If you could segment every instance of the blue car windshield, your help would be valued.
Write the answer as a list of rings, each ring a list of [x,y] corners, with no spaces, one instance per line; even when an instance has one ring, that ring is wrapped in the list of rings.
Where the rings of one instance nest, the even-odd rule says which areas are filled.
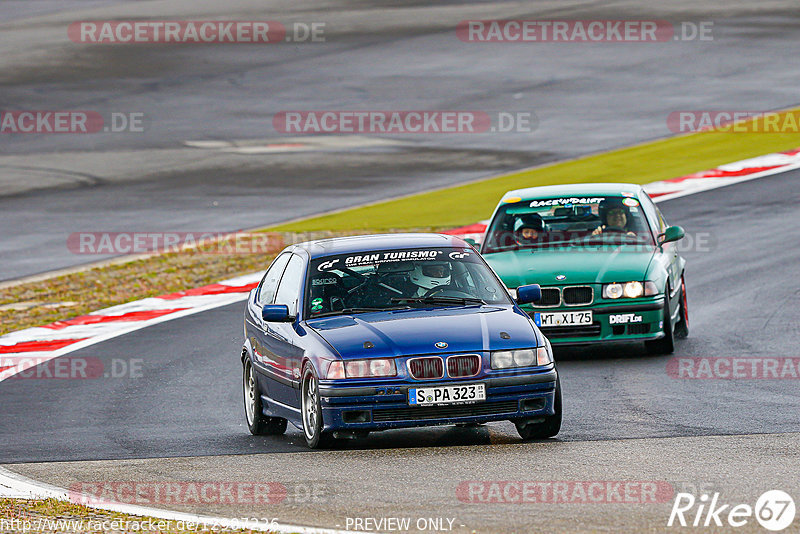
[[[487,232],[482,254],[511,250],[561,247],[638,245],[649,246],[654,245],[654,237],[647,222],[643,209],[638,200],[631,196],[597,196],[576,198],[544,198],[507,204],[498,210]]]
[[[313,259],[310,266],[305,299],[306,304],[305,317],[310,318],[346,313],[356,313],[413,307],[450,306],[472,306],[484,304],[513,304],[507,292],[477,252],[470,248],[418,248],[363,252],[329,256]]]

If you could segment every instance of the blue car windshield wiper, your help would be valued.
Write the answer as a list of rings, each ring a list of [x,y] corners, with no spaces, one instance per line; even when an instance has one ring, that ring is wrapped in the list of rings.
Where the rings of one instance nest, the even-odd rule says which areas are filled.
[[[433,296],[429,296],[427,297],[399,297],[390,299],[393,302],[415,302],[437,304],[452,304],[456,305],[475,304],[487,304],[483,299],[472,297]]]
[[[345,308],[341,310],[335,310],[323,313],[316,314],[308,319],[314,319],[322,317],[337,315],[345,315],[363,313],[411,309],[411,306],[391,306],[387,307],[357,307]]]

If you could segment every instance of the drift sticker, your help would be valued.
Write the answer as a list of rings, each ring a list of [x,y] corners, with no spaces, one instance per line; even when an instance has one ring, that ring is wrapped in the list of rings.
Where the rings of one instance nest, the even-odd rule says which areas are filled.
[[[643,321],[643,317],[632,313],[627,314],[623,314],[609,315],[609,324],[617,324],[638,323]]]
[[[629,207],[633,207],[638,206],[638,202],[636,199],[632,198],[625,198],[622,202],[623,202],[623,204]]]

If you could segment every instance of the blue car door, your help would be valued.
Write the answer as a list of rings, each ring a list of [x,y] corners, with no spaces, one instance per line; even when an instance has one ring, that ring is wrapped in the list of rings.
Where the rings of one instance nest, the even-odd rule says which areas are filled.
[[[274,372],[270,377],[274,379],[270,386],[270,396],[273,400],[288,406],[299,408],[299,389],[301,365],[304,351],[299,345],[299,336],[296,329],[298,322],[296,318],[294,322],[267,323],[266,345],[273,360],[269,363]],[[305,260],[297,255],[292,255],[284,272],[276,293],[275,304],[283,304],[288,307],[290,316],[297,317],[304,284],[305,272]]]
[[[291,256],[289,253],[283,253],[272,264],[265,275],[261,283],[248,300],[246,320],[246,334],[253,352],[253,364],[256,370],[256,376],[262,392],[269,396],[273,388],[270,384],[274,381],[270,379],[273,373],[268,364],[273,358],[269,353],[269,345],[267,333],[267,325],[262,318],[262,309],[264,305],[273,304],[279,281]]]

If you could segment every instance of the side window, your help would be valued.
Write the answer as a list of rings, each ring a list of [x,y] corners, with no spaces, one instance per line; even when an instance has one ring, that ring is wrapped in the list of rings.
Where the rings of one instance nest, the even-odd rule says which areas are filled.
[[[645,193],[641,198],[641,204],[644,209],[647,219],[655,238],[661,233],[663,232],[662,226],[663,220],[655,205],[649,197]]]
[[[288,305],[290,316],[296,316],[301,289],[304,263],[303,259],[296,255],[292,255],[278,287],[275,302],[277,304],[283,304]]]
[[[660,233],[663,233],[669,225],[668,224],[665,219],[663,215],[660,211],[656,205],[656,212],[657,212],[660,229]]]
[[[289,259],[292,254],[284,253],[277,258],[272,264],[265,275],[260,287],[256,302],[261,306],[272,303],[274,297],[277,289],[278,283]]]

